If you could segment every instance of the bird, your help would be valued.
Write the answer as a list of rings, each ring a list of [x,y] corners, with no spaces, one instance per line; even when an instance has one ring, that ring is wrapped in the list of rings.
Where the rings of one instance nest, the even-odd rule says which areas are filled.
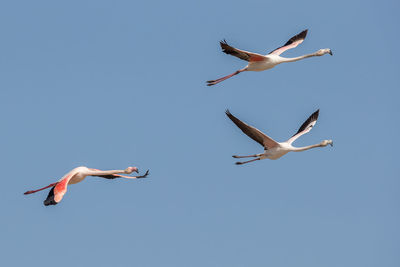
[[[329,53],[331,55],[333,55],[332,51],[328,48],[319,50],[313,53],[297,57],[291,58],[286,58],[279,56],[284,52],[289,49],[296,47],[303,42],[307,35],[308,29],[305,30],[289,39],[284,45],[272,51],[268,55],[263,55],[242,50],[233,47],[228,44],[225,39],[222,41],[220,41],[220,45],[224,53],[234,56],[238,57],[238,58],[249,62],[247,66],[231,74],[215,80],[211,80],[207,81],[207,86],[211,86],[221,82],[238,74],[245,71],[262,71],[270,69],[281,63],[292,62],[315,56],[322,56]]]
[[[24,193],[24,195],[32,194],[45,189],[52,187],[47,197],[44,201],[44,206],[54,205],[58,204],[62,199],[64,195],[67,191],[67,186],[70,184],[74,184],[78,183],[82,181],[88,176],[95,176],[104,178],[108,179],[123,178],[135,179],[144,178],[150,173],[148,169],[145,174],[141,176],[131,176],[119,175],[122,174],[130,174],[134,172],[140,173],[137,167],[129,167],[124,170],[109,170],[105,171],[97,169],[89,168],[82,166],[79,167],[75,168],[63,176],[60,180],[45,187],[35,190],[31,190]]]
[[[239,165],[267,158],[273,160],[278,159],[283,156],[289,152],[299,152],[307,150],[318,147],[324,147],[328,145],[333,146],[333,140],[324,140],[320,143],[313,145],[302,147],[296,147],[292,146],[292,143],[301,136],[309,132],[315,125],[319,115],[319,108],[302,124],[296,133],[285,142],[278,142],[274,140],[259,130],[251,126],[240,120],[231,114],[229,110],[226,110],[226,114],[234,123],[238,127],[249,137],[264,147],[264,153],[257,154],[246,156],[241,156],[233,155],[232,158],[255,158],[248,161],[240,162],[236,162],[237,165]]]

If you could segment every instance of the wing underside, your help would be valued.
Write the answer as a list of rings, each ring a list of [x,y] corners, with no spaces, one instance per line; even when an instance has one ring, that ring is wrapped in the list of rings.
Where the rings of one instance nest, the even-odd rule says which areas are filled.
[[[251,126],[245,123],[234,116],[228,111],[230,110],[226,110],[226,114],[242,131],[244,133],[252,139],[257,142],[265,148],[268,149],[273,147],[279,145],[277,142],[254,127]]]
[[[243,60],[251,62],[256,61],[261,61],[265,59],[265,58],[263,55],[246,51],[235,48],[227,44],[226,40],[224,40],[220,42],[220,46],[221,46],[223,52],[230,55],[237,57]]]
[[[280,55],[281,54],[287,50],[296,47],[303,42],[306,37],[308,30],[305,30],[300,33],[296,35],[291,38],[282,46],[276,49],[269,53],[270,54]]]
[[[292,143],[298,138],[306,133],[308,133],[315,125],[317,121],[319,114],[319,109],[313,113],[300,127],[299,129],[287,142],[291,144]]]

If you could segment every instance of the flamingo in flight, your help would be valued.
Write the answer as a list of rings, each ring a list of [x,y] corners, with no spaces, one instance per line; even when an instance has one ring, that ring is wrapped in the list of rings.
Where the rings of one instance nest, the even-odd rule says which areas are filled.
[[[62,199],[64,195],[67,191],[67,186],[70,184],[75,184],[80,182],[84,180],[88,176],[96,176],[108,179],[123,178],[133,179],[144,178],[150,173],[148,169],[145,174],[141,176],[131,176],[119,175],[122,174],[130,174],[133,172],[139,172],[137,167],[129,167],[124,170],[112,170],[104,171],[86,167],[82,166],[73,169],[62,177],[59,181],[51,184],[45,187],[35,190],[28,191],[24,193],[25,195],[35,193],[50,187],[52,187],[44,203],[45,206],[58,204]]]
[[[231,74],[218,79],[214,80],[207,81],[207,85],[211,86],[223,81],[245,71],[262,71],[270,69],[281,63],[292,62],[315,56],[322,56],[329,53],[331,55],[333,55],[331,49],[321,49],[313,53],[293,58],[286,58],[279,56],[284,52],[289,49],[296,47],[303,42],[306,37],[308,31],[307,29],[289,39],[284,45],[274,50],[267,55],[263,55],[242,50],[233,47],[227,44],[225,40],[219,42],[223,52],[247,61],[249,62],[247,66]]]
[[[318,147],[324,147],[328,145],[333,146],[333,140],[324,140],[320,143],[313,145],[302,147],[295,147],[291,144],[298,138],[308,132],[313,128],[316,123],[319,114],[319,110],[315,111],[301,126],[297,132],[290,138],[284,142],[277,142],[268,136],[257,129],[245,123],[234,116],[226,109],[226,115],[248,136],[257,142],[264,147],[264,153],[257,154],[246,156],[240,156],[234,155],[233,158],[256,158],[251,160],[242,162],[236,162],[237,165],[243,164],[267,158],[275,160],[292,151],[297,152],[303,151]]]

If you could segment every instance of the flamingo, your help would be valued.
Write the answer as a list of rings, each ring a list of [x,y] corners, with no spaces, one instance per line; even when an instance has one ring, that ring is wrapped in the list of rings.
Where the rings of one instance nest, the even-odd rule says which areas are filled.
[[[322,56],[329,53],[331,55],[333,55],[331,49],[321,49],[313,53],[293,58],[286,58],[279,56],[284,52],[289,49],[296,47],[303,42],[307,35],[308,29],[305,30],[289,39],[284,45],[274,50],[267,55],[263,55],[242,50],[237,49],[231,46],[224,40],[219,43],[221,47],[223,52],[247,61],[249,62],[247,66],[231,74],[218,79],[214,80],[207,81],[207,85],[211,86],[223,81],[245,71],[262,71],[270,69],[274,67],[279,64],[289,62],[293,62],[307,58],[317,56]]]
[[[59,181],[51,184],[45,187],[35,190],[28,191],[24,193],[25,195],[35,193],[50,187],[52,187],[44,203],[45,206],[58,204],[62,199],[67,190],[67,186],[70,184],[75,184],[80,182],[84,180],[88,176],[96,176],[108,179],[123,178],[134,179],[145,178],[149,173],[148,169],[145,174],[141,176],[130,176],[120,175],[121,173],[126,174],[130,174],[133,172],[139,172],[137,167],[129,167],[124,170],[112,170],[104,171],[86,167],[82,166],[73,169],[62,177]]]
[[[304,122],[296,133],[290,138],[284,142],[277,142],[268,136],[257,129],[245,123],[234,116],[226,109],[226,114],[246,135],[254,140],[264,147],[264,153],[257,154],[246,156],[241,156],[233,155],[232,158],[249,158],[253,157],[256,158],[248,161],[240,162],[236,162],[237,165],[243,164],[267,158],[275,160],[292,151],[295,152],[299,152],[307,150],[318,147],[324,147],[328,145],[333,146],[333,140],[324,140],[320,143],[313,145],[302,147],[293,147],[292,143],[301,136],[310,131],[315,125],[319,115],[319,108]]]

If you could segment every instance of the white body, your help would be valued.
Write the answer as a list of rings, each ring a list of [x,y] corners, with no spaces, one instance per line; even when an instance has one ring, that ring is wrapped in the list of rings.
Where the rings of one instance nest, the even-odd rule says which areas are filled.
[[[273,160],[274,160],[278,159],[286,154],[291,151],[293,151],[293,146],[285,142],[281,143],[279,143],[279,146],[274,147],[270,149],[267,149],[263,152],[265,153],[260,154],[260,158],[262,159],[266,159],[267,158]]]
[[[88,168],[84,166],[80,166],[80,167],[75,168],[61,178],[59,181],[63,180],[66,177],[70,175],[72,175],[72,177],[69,181],[68,184],[74,184],[78,183],[82,181],[90,174],[90,170]]]
[[[274,67],[279,64],[284,62],[283,58],[277,55],[276,55],[270,54],[272,55],[267,55],[265,56],[265,60],[261,61],[248,62],[250,63],[245,67],[246,71],[262,71],[270,69]]]

